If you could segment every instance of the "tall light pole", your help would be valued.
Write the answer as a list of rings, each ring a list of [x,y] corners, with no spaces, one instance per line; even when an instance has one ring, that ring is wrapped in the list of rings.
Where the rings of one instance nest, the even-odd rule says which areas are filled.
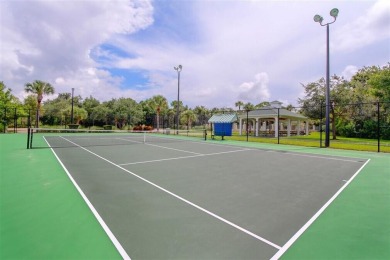
[[[71,108],[71,124],[73,124],[74,120],[74,109],[73,111],[74,103],[74,88],[72,88],[72,93]]]
[[[330,12],[330,17],[331,15],[334,19],[333,21],[325,24],[321,23],[323,22],[323,17],[319,15],[318,14],[314,16],[314,20],[315,22],[319,22],[321,26],[326,26],[327,30],[326,31],[326,84],[326,118],[325,139],[325,147],[329,147],[330,141],[330,137],[329,139],[330,133],[330,75],[329,54],[329,25],[335,22],[337,18],[339,11],[337,8],[333,8]]]
[[[179,112],[180,114],[179,106],[179,102],[180,98],[179,100],[180,84],[180,73],[182,69],[182,65],[178,65],[178,67],[174,67],[175,71],[176,70],[178,74],[178,84],[177,101],[177,105],[176,120],[177,128],[176,126],[177,132],[178,135],[179,125]]]

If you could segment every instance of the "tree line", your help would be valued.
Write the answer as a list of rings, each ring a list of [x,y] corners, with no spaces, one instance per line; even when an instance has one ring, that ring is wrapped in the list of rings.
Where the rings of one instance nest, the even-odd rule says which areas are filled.
[[[177,123],[176,112],[179,105],[180,116],[179,121],[182,128],[189,128],[195,124],[200,125],[206,124],[211,115],[216,113],[258,109],[271,105],[268,101],[261,101],[257,104],[247,103],[237,101],[234,108],[225,107],[221,108],[207,108],[201,104],[194,108],[190,108],[182,102],[173,101],[169,103],[163,95],[157,95],[142,101],[138,102],[131,98],[120,98],[102,102],[92,96],[84,98],[79,95],[72,97],[72,93],[59,93],[56,98],[42,102],[44,96],[55,93],[54,87],[48,82],[37,80],[25,85],[25,91],[30,94],[22,102],[12,94],[12,90],[0,80],[0,117],[3,121],[3,125],[10,122],[12,110],[18,111],[18,117],[27,117],[28,111],[33,112],[32,125],[60,125],[77,124],[87,127],[93,126],[114,125],[119,129],[143,125],[152,125],[157,128],[166,127],[174,127]],[[381,113],[381,127],[383,132],[390,137],[388,126],[390,122],[389,114],[390,104],[390,63],[382,67],[377,66],[363,67],[354,74],[351,79],[347,80],[340,76],[333,75],[330,82],[331,102],[331,127],[334,139],[338,135],[350,137],[373,137],[374,129],[377,125],[375,115],[378,111],[378,105]],[[304,97],[296,99],[299,107],[289,105],[284,108],[304,115],[312,119],[313,124],[318,125],[322,124],[325,102],[325,78],[305,84],[301,84],[304,90]]]
[[[382,67],[374,66],[368,67],[364,67],[356,72],[349,81],[337,75],[333,75],[330,80],[330,116],[331,128],[334,140],[339,135],[347,137],[370,138],[376,138],[380,129],[382,138],[386,139],[390,139],[390,62]],[[318,125],[322,123],[320,118],[324,118],[325,108],[325,90],[326,82],[324,77],[316,81],[301,85],[304,89],[305,97],[297,99],[300,106],[299,112],[312,119]]]

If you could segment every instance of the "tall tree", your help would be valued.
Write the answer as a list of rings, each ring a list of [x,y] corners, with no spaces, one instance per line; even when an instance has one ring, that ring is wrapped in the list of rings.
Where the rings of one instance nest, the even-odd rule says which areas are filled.
[[[195,114],[192,110],[188,109],[189,110],[185,110],[181,115],[181,121],[185,124],[187,125],[187,129],[188,131],[191,127],[192,123],[193,122],[197,120],[197,118]]]
[[[5,107],[9,104],[12,103],[16,102],[17,98],[12,95],[12,90],[6,87],[6,86],[3,81],[0,81],[0,106]]]
[[[18,106],[20,106],[20,102],[16,97],[12,95],[12,90],[6,87],[6,86],[1,80],[0,82],[0,122],[4,123],[0,125],[0,132],[4,131],[7,127],[7,123],[8,121],[11,117],[11,113],[9,111],[7,114],[7,110],[11,108],[11,106],[14,108]],[[4,130],[3,128],[4,125]]]
[[[148,102],[149,107],[156,113],[156,121],[157,131],[159,131],[160,119],[160,114],[165,114],[168,109],[168,102],[166,98],[161,95],[156,95],[149,99]]]
[[[255,107],[252,103],[248,102],[249,103],[244,104],[244,110],[254,110],[255,108]]]
[[[136,101],[130,98],[120,98],[117,100],[115,100],[112,106],[112,109],[115,122],[117,128],[121,129],[129,122],[131,117],[133,117],[133,120],[138,120],[141,112],[140,111],[139,106]]]
[[[41,103],[43,98],[43,95],[54,94],[54,87],[49,83],[43,81],[37,80],[33,81],[35,82],[25,84],[25,91],[28,93],[32,93],[37,95],[37,106],[36,121],[36,125],[34,126],[38,127],[39,125],[39,111],[41,107]]]
[[[384,101],[390,101],[390,63],[389,63],[376,73],[370,76],[370,77],[367,82],[367,83],[371,88],[372,86],[372,94],[376,97]]]
[[[196,106],[193,110],[197,117],[200,124],[205,125],[210,116],[210,112],[206,107],[202,106]]]
[[[88,118],[88,112],[83,108],[76,106],[75,105],[73,113],[75,121],[75,124],[80,124],[80,121]],[[69,115],[71,114],[71,107],[69,106],[64,110],[62,111],[64,114]]]
[[[305,89],[305,98],[298,98],[298,102],[302,107],[301,112],[306,116],[317,121],[320,125],[320,121],[325,115],[325,95],[326,83],[324,78],[317,80],[319,81],[308,83],[307,85],[301,84]],[[350,86],[348,82],[342,77],[336,75],[332,75],[330,82],[330,117],[332,125],[332,131],[333,139],[336,139],[336,118],[344,113],[345,106],[350,102]]]
[[[174,111],[174,120],[175,124],[177,124],[177,128],[180,128],[179,124],[180,122],[180,116],[181,112],[185,110],[186,108],[184,106],[182,101],[177,102],[177,100],[173,101],[170,104],[172,108],[169,110],[174,110],[169,112],[171,115]],[[179,115],[177,115],[177,107],[179,107]]]
[[[238,107],[238,110],[241,110],[241,107],[245,104],[241,101],[237,101],[235,104],[236,107]]]
[[[268,106],[270,106],[270,102],[266,101],[264,101],[260,103],[255,106],[255,108],[262,108]]]
[[[94,99],[91,95],[89,98],[85,98],[82,105],[83,107],[89,114],[92,113],[93,109],[98,106],[100,105],[100,101],[95,98]]]

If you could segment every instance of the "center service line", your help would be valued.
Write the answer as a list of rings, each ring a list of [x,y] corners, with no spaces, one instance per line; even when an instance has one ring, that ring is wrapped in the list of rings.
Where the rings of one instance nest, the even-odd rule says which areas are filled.
[[[131,165],[148,163],[157,162],[174,160],[183,159],[200,157],[216,155],[231,153],[247,151],[251,150],[253,149],[246,149],[242,150],[238,150],[232,151],[221,152],[206,154],[200,154],[188,156],[184,156],[171,158],[161,159],[152,160],[135,162],[129,163],[117,164],[121,166],[126,165]]]

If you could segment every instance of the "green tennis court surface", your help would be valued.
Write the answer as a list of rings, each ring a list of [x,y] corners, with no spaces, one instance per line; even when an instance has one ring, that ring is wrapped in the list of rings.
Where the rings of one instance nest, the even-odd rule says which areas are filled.
[[[319,250],[313,252],[312,237],[316,237],[315,247],[321,248],[321,238],[333,236],[328,231],[340,232],[344,228],[352,228],[350,221],[367,220],[366,212],[378,211],[381,203],[382,216],[374,216],[382,220],[389,216],[389,207],[382,204],[389,199],[389,191],[384,189],[372,191],[381,201],[373,202],[373,196],[359,199],[374,184],[367,180],[359,183],[359,179],[372,178],[377,188],[383,187],[384,174],[390,175],[383,167],[389,166],[388,155],[365,153],[348,154],[327,149],[296,149],[290,146],[290,151],[280,151],[259,145],[246,146],[242,143],[235,144],[225,142],[195,139],[186,141],[159,136],[155,140],[133,135],[114,136],[115,142],[103,136],[79,136],[65,135],[61,137],[49,135],[45,138],[59,162],[49,159],[50,170],[41,177],[45,179],[55,172],[63,183],[67,181],[58,164],[62,166],[76,188],[71,191],[66,191],[72,201],[77,200],[76,207],[82,208],[81,212],[73,212],[64,194],[61,199],[69,208],[56,217],[66,219],[68,227],[74,225],[85,228],[79,232],[91,239],[88,245],[83,238],[77,238],[88,247],[97,249],[100,258],[167,259],[254,259],[301,258],[306,255],[310,258],[328,258],[331,253],[325,254]],[[75,245],[65,245],[63,250],[77,250],[74,254],[57,252],[54,256],[48,248],[46,257],[96,258],[89,251],[83,252]],[[376,248],[390,241],[385,232],[390,228],[383,225],[381,230],[376,230]],[[358,226],[369,233],[380,223],[366,223],[353,223],[355,233]],[[336,247],[337,241],[350,241],[349,234],[344,233],[334,241],[322,244],[323,248]],[[77,189],[96,217],[90,217],[77,196]],[[23,155],[34,157],[34,153],[50,153],[50,149],[23,150]],[[7,247],[4,257],[23,256],[21,252],[17,253]],[[376,171],[368,177],[369,168],[377,166],[382,172],[380,182]],[[13,221],[5,222],[3,217],[1,227],[5,234],[11,234],[8,225]],[[369,203],[364,200],[371,200],[370,208],[358,207],[361,211],[356,211],[356,204]],[[389,256],[389,249],[382,247],[382,252],[376,252],[378,256]],[[24,221],[30,220],[29,226],[34,226],[39,214],[35,218],[23,217]],[[10,243],[1,235],[1,250]],[[16,205],[2,203],[2,212]],[[335,224],[334,219],[345,218],[352,213],[352,217]],[[351,256],[355,254],[344,249],[344,255]],[[106,246],[108,237],[115,247]],[[60,201],[55,199],[58,208],[62,208]],[[2,172],[2,179],[11,183],[9,176],[3,178]],[[63,241],[69,241],[69,231]],[[333,254],[343,256],[342,250]],[[39,257],[39,252],[29,253]],[[12,241],[18,242],[16,234]],[[103,228],[94,226],[98,222]],[[29,258],[30,254],[24,254],[24,258]],[[359,213],[360,217],[355,215],[354,211]],[[57,234],[59,241],[62,234]],[[27,245],[26,238],[21,238]],[[68,188],[73,186],[62,184]],[[68,214],[75,219],[70,220]],[[102,235],[103,229],[107,235]]]

